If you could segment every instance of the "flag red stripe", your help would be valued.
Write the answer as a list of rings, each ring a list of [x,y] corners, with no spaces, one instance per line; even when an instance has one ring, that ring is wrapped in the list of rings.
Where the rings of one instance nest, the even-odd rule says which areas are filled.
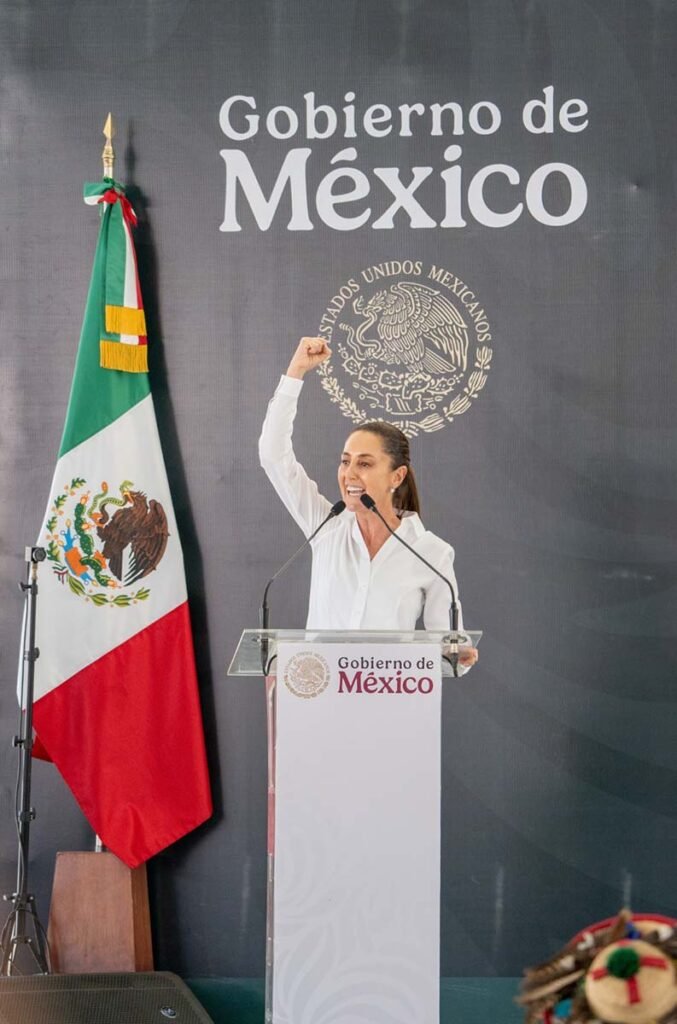
[[[130,867],[138,865],[205,821],[211,815],[211,802],[187,602],[183,604],[85,668],[37,701],[34,707],[35,730],[93,828],[107,847]],[[119,613],[119,609],[101,609],[102,615]]]
[[[137,308],[143,310],[144,308],[140,285],[140,281],[138,271],[138,261],[135,247],[132,240],[131,250],[134,263],[134,269],[137,300]],[[147,345],[147,336],[139,336],[139,345]]]

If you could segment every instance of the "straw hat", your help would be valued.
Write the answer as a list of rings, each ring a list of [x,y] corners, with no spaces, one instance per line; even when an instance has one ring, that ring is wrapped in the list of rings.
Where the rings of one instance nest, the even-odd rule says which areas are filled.
[[[545,962],[526,970],[517,1001],[525,1009],[525,1024],[677,1024],[677,920],[663,915],[645,913],[633,914],[625,908],[615,917],[588,926],[572,938],[565,948]]]
[[[598,1018],[610,1024],[652,1024],[673,1009],[677,1003],[677,988],[674,965],[671,959],[657,947],[643,940],[636,939],[619,941],[608,946],[597,954],[585,978],[585,994],[589,1005]]]

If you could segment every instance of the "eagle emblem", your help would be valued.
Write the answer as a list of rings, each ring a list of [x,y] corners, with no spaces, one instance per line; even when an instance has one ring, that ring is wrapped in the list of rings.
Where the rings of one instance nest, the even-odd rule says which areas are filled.
[[[345,281],[337,290],[321,318],[318,332],[334,348],[334,356],[317,368],[323,388],[346,416],[358,424],[374,418],[385,418],[411,437],[438,430],[467,411],[485,386],[493,357],[491,324],[476,292],[456,275],[442,268],[407,259],[393,260],[369,267]]]
[[[45,544],[48,558],[56,575],[74,594],[100,606],[107,604],[122,607],[147,599],[151,592],[146,586],[134,587],[137,583],[150,575],[158,566],[166,550],[169,534],[166,514],[162,505],[126,480],[119,485],[116,494],[110,493],[108,484],[103,482],[98,492],[92,496],[85,479],[76,477],[54,499],[45,528]]]
[[[401,281],[386,289],[377,291],[366,303],[361,295],[353,301],[353,311],[365,318],[356,331],[349,324],[340,324],[347,335],[347,343],[357,357],[375,359],[388,365],[402,367],[411,372],[441,375],[467,369],[468,343],[468,328],[460,313],[440,291],[416,282]],[[366,338],[368,331],[375,326],[377,338]]]

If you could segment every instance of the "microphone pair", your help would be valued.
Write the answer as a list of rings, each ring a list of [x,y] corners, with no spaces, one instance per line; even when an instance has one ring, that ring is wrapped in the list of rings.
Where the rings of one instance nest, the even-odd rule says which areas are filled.
[[[459,613],[455,591],[450,580],[446,577],[392,529],[378,509],[374,500],[369,494],[363,493],[359,498],[364,507],[376,514],[391,535],[435,574],[446,583],[449,588],[451,597],[451,626],[452,636],[449,659],[454,675],[457,675],[458,663],[458,631]],[[339,500],[333,505],[325,518],[275,574],[271,577],[266,586],[260,610],[260,628],[266,630],[269,626],[268,593],[271,585],[312,541],[328,522],[342,513],[346,507],[344,500]],[[264,674],[267,675],[270,667],[267,656],[268,652],[268,641],[265,637],[262,642],[262,659]]]

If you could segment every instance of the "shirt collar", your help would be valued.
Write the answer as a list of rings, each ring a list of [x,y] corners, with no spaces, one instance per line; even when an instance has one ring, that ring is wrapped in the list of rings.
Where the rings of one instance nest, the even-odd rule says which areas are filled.
[[[417,512],[405,511],[402,515],[401,520],[401,524],[397,531],[410,543],[417,541],[427,532]],[[349,513],[352,517],[352,531],[355,538],[363,539],[357,520],[356,513]]]

